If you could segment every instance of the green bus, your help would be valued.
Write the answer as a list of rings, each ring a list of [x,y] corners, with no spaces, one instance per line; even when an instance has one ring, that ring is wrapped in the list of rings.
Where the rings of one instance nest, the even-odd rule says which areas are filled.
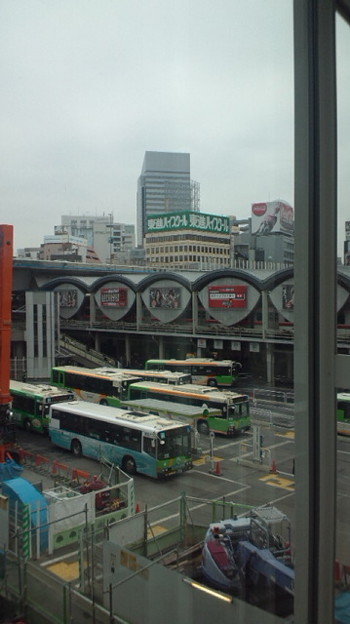
[[[155,382],[139,381],[128,385],[128,401],[139,401],[140,406],[143,400],[152,399],[171,402],[174,406],[174,413],[176,409],[175,404],[196,406],[201,410],[195,418],[198,432],[206,434],[213,432],[230,436],[246,431],[250,428],[249,399],[248,395],[236,393],[232,391],[222,391],[193,384],[188,384],[173,386]]]
[[[342,392],[337,394],[337,433],[340,435],[345,435],[350,436],[350,393]]]
[[[167,477],[185,472],[192,468],[191,440],[191,426],[154,415],[94,404],[83,401],[72,401],[53,405],[50,410],[49,435],[52,443],[62,448],[69,450],[75,455],[89,457],[100,461],[105,460],[117,465],[130,474],[140,473],[154,478]]]
[[[134,375],[131,375],[116,368],[101,367],[94,369],[69,365],[53,367],[51,371],[51,383],[58,387],[71,390],[76,398],[85,401],[118,407],[122,399],[127,398],[127,391],[129,383],[134,383],[137,379],[141,379]]]
[[[153,381],[174,385],[179,385],[191,383],[191,375],[181,372],[165,370],[161,371],[138,369],[103,367],[94,369],[93,370],[108,374],[115,373],[135,377],[138,379]]]
[[[22,382],[15,380],[10,380],[10,392],[12,399],[13,422],[17,425],[29,431],[34,431],[43,433],[47,433],[48,429],[48,425],[49,409],[52,404],[71,400],[75,397],[71,391],[58,389],[57,387],[41,383],[36,384],[32,383]]]
[[[241,363],[230,360],[216,360],[209,358],[187,358],[183,360],[171,359],[153,359],[147,360],[145,366],[146,370],[155,370],[160,371],[165,370],[183,372],[191,375],[192,383],[201,385],[217,387],[219,386],[228,387],[234,386],[237,381],[238,375],[241,368]]]

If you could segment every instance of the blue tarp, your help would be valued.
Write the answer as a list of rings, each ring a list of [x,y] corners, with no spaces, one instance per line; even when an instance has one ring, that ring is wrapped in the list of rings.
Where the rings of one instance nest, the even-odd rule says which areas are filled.
[[[5,463],[0,463],[0,483],[20,476],[24,468],[18,464],[12,459],[6,459]]]
[[[350,624],[350,592],[345,592],[340,594],[336,597],[335,604],[335,614],[336,624]]]

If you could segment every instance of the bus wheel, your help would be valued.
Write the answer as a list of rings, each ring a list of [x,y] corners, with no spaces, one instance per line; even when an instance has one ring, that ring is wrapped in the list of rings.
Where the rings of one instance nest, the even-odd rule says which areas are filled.
[[[81,444],[78,439],[74,439],[71,444],[71,450],[73,454],[77,457],[80,457],[82,453],[82,449]]]
[[[208,435],[209,433],[209,427],[207,422],[203,420],[199,420],[197,424],[197,428],[198,432],[203,434]]]
[[[29,419],[26,419],[24,422],[24,427],[25,431],[30,432],[32,431],[32,427],[31,422]]]
[[[122,469],[129,474],[136,474],[136,464],[134,460],[131,456],[125,456],[123,460],[122,465]]]
[[[108,403],[106,399],[103,399],[100,401],[100,405],[108,405]]]
[[[217,383],[215,379],[209,379],[207,385],[212,387],[216,387],[217,385]]]

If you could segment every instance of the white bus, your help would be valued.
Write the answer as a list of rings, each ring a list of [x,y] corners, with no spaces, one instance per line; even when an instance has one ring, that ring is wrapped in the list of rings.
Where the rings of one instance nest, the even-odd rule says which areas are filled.
[[[173,421],[150,414],[105,406],[81,401],[72,401],[55,405],[50,409],[49,435],[53,444],[69,450],[77,456],[83,455],[98,460],[103,459],[113,463],[129,474],[140,473],[155,478],[168,476],[184,472],[192,468],[191,441],[191,425]]]

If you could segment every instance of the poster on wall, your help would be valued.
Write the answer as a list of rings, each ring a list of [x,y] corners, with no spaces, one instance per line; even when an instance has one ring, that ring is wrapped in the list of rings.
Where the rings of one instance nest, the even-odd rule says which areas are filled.
[[[151,288],[149,292],[150,294],[150,308],[172,309],[176,309],[180,308],[181,298],[181,288],[165,287],[158,287],[156,288]]]
[[[123,308],[127,306],[127,288],[122,288],[117,287],[113,288],[101,288],[101,306],[106,307]]]
[[[294,308],[294,285],[284,285],[282,288],[282,308],[288,310],[293,310]]]
[[[197,343],[199,348],[206,348],[207,344],[207,343],[206,339],[199,338],[201,339],[198,339]]]
[[[237,341],[231,341],[231,349],[236,351],[240,351],[241,349],[241,342]]]
[[[212,286],[208,288],[208,304],[210,308],[223,308],[221,309],[243,308],[247,308],[247,286],[243,285],[230,285],[228,286]]]
[[[60,290],[58,291],[59,295],[59,303],[61,308],[72,308],[77,307],[78,303],[78,298],[77,296],[78,294],[76,289],[66,289],[64,290]]]
[[[260,344],[258,343],[249,343],[249,351],[252,352],[260,352]]]

